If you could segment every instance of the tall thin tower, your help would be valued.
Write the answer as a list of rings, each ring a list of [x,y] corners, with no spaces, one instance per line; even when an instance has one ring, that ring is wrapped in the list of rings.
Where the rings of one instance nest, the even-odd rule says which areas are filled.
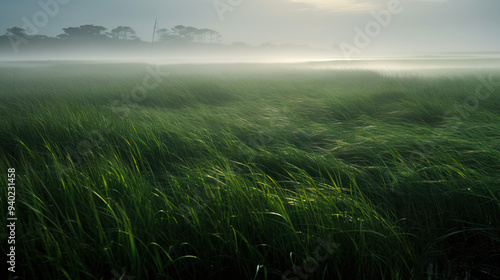
[[[155,20],[152,36],[151,48],[150,52],[150,56],[152,56],[154,42],[156,30],[157,24],[157,18],[155,18]]]

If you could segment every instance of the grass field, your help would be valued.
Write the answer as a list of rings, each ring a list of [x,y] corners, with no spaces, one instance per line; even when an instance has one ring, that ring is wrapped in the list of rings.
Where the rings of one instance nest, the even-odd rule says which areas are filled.
[[[421,77],[407,75],[391,76],[363,70],[316,70],[295,65],[173,65],[62,63],[18,63],[0,67],[0,166],[2,223],[7,225],[7,169],[16,168],[16,275],[24,279],[183,279],[500,279],[500,83],[500,71],[480,76],[472,75]],[[7,242],[3,239],[2,254],[9,254]]]

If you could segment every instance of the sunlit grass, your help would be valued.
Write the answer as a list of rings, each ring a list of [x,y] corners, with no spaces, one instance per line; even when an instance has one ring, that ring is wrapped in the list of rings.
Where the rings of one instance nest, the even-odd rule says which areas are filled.
[[[112,279],[114,271],[145,279],[280,279],[284,272],[291,279],[380,279],[423,279],[441,274],[439,279],[473,271],[475,279],[494,279],[500,257],[500,176],[500,92],[497,88],[473,110],[463,111],[464,100],[473,95],[480,80],[472,76],[436,78],[389,77],[366,71],[305,70],[288,66],[163,66],[162,71],[171,73],[141,101],[129,100],[127,114],[113,109],[113,102],[120,101],[148,74],[144,65],[62,64],[0,68],[1,169],[15,168],[18,179],[17,197],[18,233],[18,273],[27,279]],[[336,245],[325,248],[323,242],[327,239]],[[0,199],[3,210],[7,204],[4,194]],[[318,245],[326,259],[318,258]],[[6,183],[7,177],[4,171],[0,177]]]

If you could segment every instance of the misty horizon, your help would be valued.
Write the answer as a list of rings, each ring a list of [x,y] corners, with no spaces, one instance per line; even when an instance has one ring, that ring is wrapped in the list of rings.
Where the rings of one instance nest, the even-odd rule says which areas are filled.
[[[500,21],[497,15],[500,10],[500,2],[491,0],[477,1],[458,0],[454,1],[427,0],[423,1],[373,0],[362,1],[278,0],[271,2],[259,1],[228,1],[224,0],[169,2],[102,1],[97,3],[85,3],[68,0],[43,0],[36,3],[13,2],[0,4],[0,28],[3,32],[15,26],[23,28],[28,36],[41,36],[55,37],[64,33],[63,28],[80,26],[88,24],[105,27],[107,32],[119,26],[129,26],[135,30],[137,39],[146,42],[151,42],[153,29],[158,42],[158,30],[172,28],[179,25],[215,30],[221,35],[220,44],[227,45],[238,43],[255,47],[289,45],[318,51],[322,57],[342,57],[356,58],[380,56],[479,52],[495,52],[500,50],[500,37],[496,31]],[[158,24],[154,30],[155,18]]]

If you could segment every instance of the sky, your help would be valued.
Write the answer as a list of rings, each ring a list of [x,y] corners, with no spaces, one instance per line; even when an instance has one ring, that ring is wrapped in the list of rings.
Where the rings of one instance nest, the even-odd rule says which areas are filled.
[[[29,33],[53,36],[63,33],[61,28],[86,24],[102,25],[110,30],[121,25],[132,26],[143,41],[151,40],[153,26],[156,17],[160,28],[170,28],[179,24],[216,30],[222,34],[224,43],[243,42],[253,45],[268,44],[298,44],[327,49],[335,52],[361,53],[394,52],[398,53],[413,52],[447,52],[500,51],[500,0],[306,0],[88,0],[1,0],[0,5],[0,33],[13,26],[25,27]]]

